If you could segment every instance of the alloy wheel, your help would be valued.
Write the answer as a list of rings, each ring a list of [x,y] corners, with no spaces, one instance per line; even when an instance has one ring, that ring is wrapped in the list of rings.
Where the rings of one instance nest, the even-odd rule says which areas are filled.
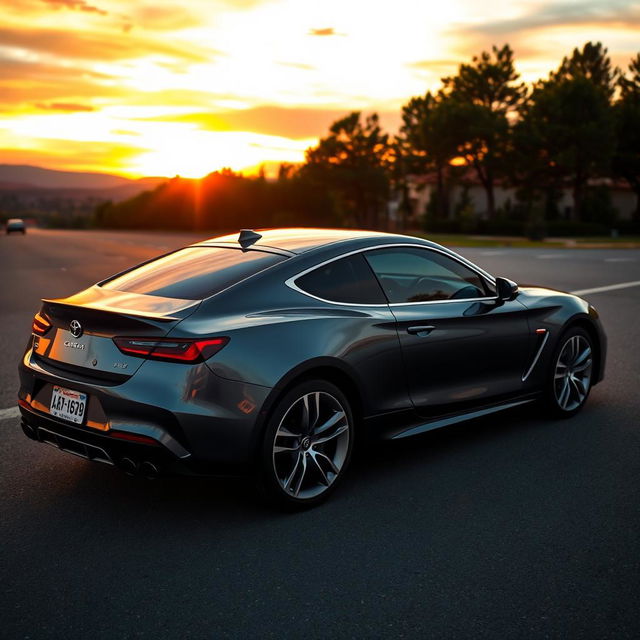
[[[292,403],[280,421],[273,440],[272,455],[273,468],[280,487],[289,497],[302,500],[318,497],[332,485],[340,474],[348,455],[351,430],[348,413],[337,398],[325,391],[314,391],[303,395]]]
[[[589,391],[590,386],[593,360],[592,355],[592,349],[587,339],[582,335],[573,335],[564,344],[557,359],[554,376],[554,388],[555,398],[559,407],[565,411],[572,411],[578,408],[584,401]]]

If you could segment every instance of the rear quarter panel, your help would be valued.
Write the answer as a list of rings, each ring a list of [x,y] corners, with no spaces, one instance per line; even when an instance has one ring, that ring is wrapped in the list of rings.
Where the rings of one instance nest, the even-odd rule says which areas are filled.
[[[273,388],[287,384],[292,378],[318,367],[335,367],[350,376],[360,392],[365,415],[410,408],[411,404],[408,395],[395,321],[388,307],[346,306],[323,303],[291,289],[282,282],[272,281],[261,286],[259,278],[254,283],[219,295],[205,302],[196,314],[179,324],[170,335],[199,336],[225,335],[230,338],[229,343],[207,363],[213,372],[222,378]]]

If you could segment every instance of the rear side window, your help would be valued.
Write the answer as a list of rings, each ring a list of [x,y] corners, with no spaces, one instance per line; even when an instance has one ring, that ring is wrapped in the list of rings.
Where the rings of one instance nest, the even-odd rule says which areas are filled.
[[[270,253],[252,250],[244,252],[239,249],[210,247],[189,247],[175,252],[143,265],[110,280],[103,285],[104,289],[190,300],[198,300],[211,296],[240,281],[286,259],[286,257]]]
[[[362,254],[354,254],[354,255],[334,261],[320,267],[298,278],[295,282],[298,287],[309,294],[329,301],[356,304],[386,304],[386,299],[374,275]]]

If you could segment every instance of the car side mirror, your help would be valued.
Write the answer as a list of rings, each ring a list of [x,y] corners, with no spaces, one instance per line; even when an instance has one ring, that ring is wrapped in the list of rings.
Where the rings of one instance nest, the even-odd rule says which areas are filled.
[[[495,283],[498,303],[514,300],[518,293],[518,285],[514,282],[508,279],[500,277],[497,277]]]

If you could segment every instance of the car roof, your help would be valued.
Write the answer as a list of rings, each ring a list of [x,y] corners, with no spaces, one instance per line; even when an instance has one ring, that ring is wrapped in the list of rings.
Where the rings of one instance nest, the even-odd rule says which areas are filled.
[[[373,231],[346,229],[316,228],[300,228],[259,229],[255,231],[262,237],[250,246],[257,248],[263,247],[279,249],[298,254],[322,246],[342,241],[365,238],[388,237],[394,237],[393,234]],[[238,232],[222,236],[214,237],[198,243],[200,245],[212,244],[231,243],[236,246],[238,245]]]

